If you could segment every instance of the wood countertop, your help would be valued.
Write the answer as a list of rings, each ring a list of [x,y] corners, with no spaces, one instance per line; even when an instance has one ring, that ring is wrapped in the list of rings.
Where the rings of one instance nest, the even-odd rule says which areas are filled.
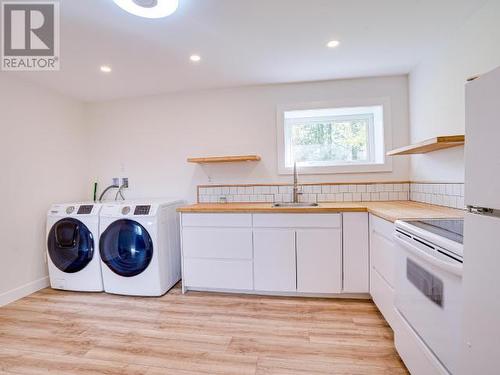
[[[178,211],[184,213],[324,213],[347,212],[368,212],[389,221],[393,222],[400,219],[425,219],[448,218],[464,218],[464,211],[445,207],[416,202],[410,201],[384,201],[382,202],[341,202],[321,203],[315,207],[273,207],[272,203],[201,203],[180,207]]]

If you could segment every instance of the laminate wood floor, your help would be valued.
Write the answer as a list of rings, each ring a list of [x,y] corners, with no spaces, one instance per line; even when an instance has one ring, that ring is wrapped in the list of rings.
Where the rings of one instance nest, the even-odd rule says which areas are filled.
[[[67,292],[45,289],[0,309],[0,374],[112,374],[179,375],[208,374],[254,375],[378,374],[408,374],[394,347],[392,332],[372,302],[355,300],[288,298],[190,292],[182,296],[177,286],[161,298],[124,297],[105,294]]]

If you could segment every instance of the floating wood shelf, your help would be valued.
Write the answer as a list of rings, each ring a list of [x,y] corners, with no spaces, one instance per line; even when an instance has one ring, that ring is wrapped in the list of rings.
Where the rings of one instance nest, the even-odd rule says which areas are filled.
[[[256,161],[260,161],[261,157],[257,155],[236,155],[234,156],[222,156],[206,157],[188,158],[187,161],[191,163],[196,163],[200,164],[209,163],[228,163],[239,162]]]
[[[404,155],[415,154],[422,154],[430,152],[464,145],[465,141],[465,135],[453,135],[451,136],[440,136],[433,138],[414,144],[395,149],[388,152],[387,153],[388,156]]]

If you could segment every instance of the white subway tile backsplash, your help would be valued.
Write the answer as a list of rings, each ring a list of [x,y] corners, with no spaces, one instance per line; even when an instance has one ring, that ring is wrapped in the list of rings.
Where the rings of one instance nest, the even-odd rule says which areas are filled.
[[[300,186],[300,200],[306,202],[376,201],[397,200],[411,200],[445,206],[464,208],[464,184],[434,183],[370,183],[362,184],[328,184],[306,185]],[[225,185],[223,186],[200,186],[198,191],[200,203],[233,202],[292,202],[292,185],[265,185],[249,186]]]
[[[343,201],[348,202],[354,201],[353,200],[353,194],[351,193],[343,193]]]
[[[389,193],[387,192],[380,192],[380,200],[385,201],[389,200]]]
[[[399,193],[397,192],[391,191],[393,192],[389,192],[389,200],[391,201],[400,199],[399,198]]]
[[[361,200],[364,201],[371,201],[371,193],[365,192],[367,193],[362,193],[362,195]]]
[[[390,192],[394,191],[394,185],[392,184],[384,184],[384,191],[386,192]]]
[[[357,190],[355,190],[359,193],[366,193],[367,189],[367,185],[357,185]]]
[[[464,201],[463,196],[464,188],[464,184],[444,183],[412,183],[410,187],[411,194],[410,195],[410,200],[444,206],[462,209],[464,208]]]
[[[338,188],[338,192],[341,193],[345,193],[349,192],[349,186],[347,185],[339,185]]]
[[[315,185],[317,186],[312,186],[312,193],[316,194],[320,194],[322,193],[322,189],[321,185]]]

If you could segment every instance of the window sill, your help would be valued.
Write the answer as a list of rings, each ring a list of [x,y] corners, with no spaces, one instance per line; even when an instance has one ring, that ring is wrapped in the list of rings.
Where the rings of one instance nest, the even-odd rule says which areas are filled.
[[[301,167],[297,167],[298,173],[303,175],[326,174],[345,174],[368,173],[374,173],[393,172],[392,163],[388,161],[383,164],[375,164],[377,163],[369,164],[346,165],[332,166],[321,166]],[[281,175],[293,175],[293,168],[280,167],[278,173]]]

